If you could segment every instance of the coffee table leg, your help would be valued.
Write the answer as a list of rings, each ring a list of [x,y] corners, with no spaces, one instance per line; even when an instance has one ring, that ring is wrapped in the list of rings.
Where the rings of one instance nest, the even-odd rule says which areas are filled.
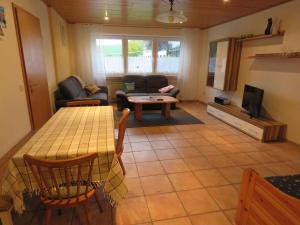
[[[167,104],[163,104],[162,107],[162,115],[168,119],[170,118],[170,112],[171,104],[169,103],[165,103]]]
[[[142,104],[135,104],[135,118],[140,121],[141,119],[142,121]]]

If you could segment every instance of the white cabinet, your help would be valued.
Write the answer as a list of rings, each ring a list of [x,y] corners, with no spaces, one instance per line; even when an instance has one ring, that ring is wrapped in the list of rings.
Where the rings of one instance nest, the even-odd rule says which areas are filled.
[[[254,124],[249,123],[231,115],[225,112],[208,105],[207,110],[208,113],[236,128],[239,129],[245,133],[259,140],[263,140],[264,134],[264,129],[253,125]]]

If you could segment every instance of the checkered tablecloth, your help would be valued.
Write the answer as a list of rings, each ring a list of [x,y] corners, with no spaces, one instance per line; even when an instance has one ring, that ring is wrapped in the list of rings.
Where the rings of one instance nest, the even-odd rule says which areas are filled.
[[[112,205],[118,204],[127,193],[127,189],[123,181],[124,179],[121,167],[117,159],[115,152],[114,121],[113,108],[110,106],[96,106],[92,107],[79,107],[61,108],[12,158],[9,164],[7,172],[2,184],[2,194],[8,194],[13,198],[16,211],[21,212],[24,210],[24,204],[22,194],[26,190],[30,192],[39,191],[38,186],[30,171],[25,165],[23,158],[24,153],[29,154],[42,159],[69,159],[89,153],[98,153],[98,157],[95,161],[93,169],[92,181],[103,186],[105,192]]]

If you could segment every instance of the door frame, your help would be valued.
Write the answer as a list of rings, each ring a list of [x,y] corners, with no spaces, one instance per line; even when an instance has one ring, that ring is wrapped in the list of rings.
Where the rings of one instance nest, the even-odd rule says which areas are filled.
[[[22,70],[22,75],[25,89],[27,106],[28,111],[30,119],[31,131],[35,130],[34,129],[34,123],[32,109],[30,98],[28,81],[26,73],[26,69],[25,64],[23,51],[21,37],[19,30],[19,26],[17,13],[17,9],[20,9],[27,12],[28,13],[39,20],[39,21],[41,20],[37,17],[33,15],[26,10],[24,8],[20,7],[14,3],[12,3],[12,8],[14,20],[15,27],[17,40],[18,44],[19,54]]]

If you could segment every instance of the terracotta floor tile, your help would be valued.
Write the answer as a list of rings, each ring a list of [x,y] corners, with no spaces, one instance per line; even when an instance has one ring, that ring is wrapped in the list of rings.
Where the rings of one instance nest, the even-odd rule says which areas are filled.
[[[165,141],[167,140],[163,141],[152,141],[151,144],[154,150],[155,149],[168,149],[172,148],[172,146],[169,141]]]
[[[123,200],[116,210],[116,224],[118,225],[122,225],[135,224],[142,223],[151,222],[150,216],[145,198],[143,197],[137,197],[135,198],[130,198]]]
[[[169,180],[167,175],[159,175],[155,176],[141,177],[141,182],[145,195],[159,194],[164,193],[172,192],[173,190],[173,188]]]
[[[210,194],[216,201],[220,207],[224,210],[227,209],[234,209],[237,207],[238,201],[238,193],[236,189],[231,185],[227,185],[229,186],[223,186],[217,187],[207,188],[207,190]]]
[[[215,145],[216,148],[220,151],[225,154],[234,153],[238,153],[240,152],[238,148],[231,144],[225,144],[221,145]]]
[[[157,150],[155,151],[158,158],[160,160],[176,159],[181,158],[181,157],[175,149],[166,149],[164,150]]]
[[[153,222],[153,225],[192,225],[192,224],[189,218],[187,217],[182,217],[184,218],[179,218],[168,220],[159,221]]]
[[[226,167],[228,168],[223,168],[219,169],[219,171],[229,182],[234,183],[241,183],[243,174],[243,169],[239,167]]]
[[[133,152],[133,155],[136,162],[138,163],[142,162],[157,161],[158,159],[154,151],[140,151],[138,152]]]
[[[172,160],[167,160],[161,161],[162,164],[167,173],[176,173],[189,171],[189,169],[185,162],[181,159],[176,159]]]
[[[169,193],[165,194],[161,194],[157,195],[146,196],[148,206],[152,220],[158,220],[171,219],[173,218],[186,216],[185,210],[184,209],[180,201],[175,193]]]
[[[204,157],[197,157],[193,158],[188,158],[184,159],[189,168],[194,171],[205,169],[208,169],[213,168],[212,164]]]
[[[130,135],[132,136],[128,136],[129,140],[131,143],[134,142],[141,142],[148,141],[148,139],[146,135]]]
[[[224,154],[221,151],[214,146],[209,145],[211,146],[198,146],[197,149],[202,155],[207,156],[211,156]]]
[[[169,133],[174,133],[178,132],[178,131],[175,126],[160,126],[159,128],[164,134]]]
[[[137,169],[136,164],[124,164],[126,172],[126,177],[129,178],[133,178],[138,177],[138,173]]]
[[[218,186],[225,185],[229,184],[229,183],[221,173],[216,169],[212,169],[210,170],[200,170],[195,172],[196,177],[200,180],[201,184],[206,187]]]
[[[236,210],[237,209],[231,209],[233,210],[228,210],[224,211],[224,213],[228,220],[233,224],[235,224]]]
[[[186,139],[197,139],[200,135],[197,133],[193,131],[184,131],[180,132],[182,136]]]
[[[125,178],[125,183],[128,189],[128,193],[126,197],[135,197],[144,195],[140,180],[139,178]]]
[[[171,139],[173,140],[169,140],[172,146],[176,148],[183,147],[191,147],[190,141],[189,143],[187,140],[183,139]]]
[[[191,145],[195,147],[200,146],[209,146],[212,144],[210,143],[206,140],[206,139],[202,137],[197,137],[199,138],[186,139]]]
[[[139,142],[131,143],[132,152],[133,151],[145,151],[152,150],[152,146],[151,146],[150,142],[146,141],[147,142]]]
[[[253,165],[249,166],[241,166],[242,169],[246,169],[250,167],[251,168],[253,169],[260,174],[260,176],[264,177],[275,176],[275,173],[273,171],[262,165]]]
[[[160,162],[144,162],[146,163],[141,163],[137,164],[138,172],[139,176],[149,176],[156,175],[165,174],[164,170]]]
[[[158,141],[167,140],[166,136],[165,135],[160,133],[161,134],[148,134],[147,136],[149,141]]]
[[[268,163],[277,162],[277,160],[266,153],[264,152],[250,152],[246,154],[255,160],[260,163]]]
[[[296,170],[295,170],[286,164],[284,163],[274,163],[270,164],[264,164],[264,166],[270,170],[275,173],[275,175],[279,176],[283,176],[295,174],[297,173]]]
[[[126,131],[127,134],[130,135],[144,135],[145,134],[143,128],[127,128]]]
[[[245,153],[239,153],[235,154],[227,154],[226,156],[230,158],[236,165],[250,165],[257,164],[258,162],[249,156]]]
[[[132,152],[132,149],[130,143],[127,143],[123,145],[123,151],[126,152]]]
[[[226,217],[222,212],[213,212],[215,213],[210,213],[201,215],[191,216],[190,218],[192,222],[193,225],[232,225]]]
[[[198,190],[194,190],[178,192],[179,197],[188,213],[190,215],[205,213],[219,210],[219,208],[216,202],[215,201],[209,194],[205,189],[196,189]]]
[[[180,148],[176,148],[176,150],[179,154],[181,157],[186,158],[192,158],[202,156],[202,154],[194,147],[178,147]]]
[[[123,162],[126,163],[135,163],[135,160],[133,156],[132,152],[124,152],[121,157]]]
[[[180,191],[194,189],[202,188],[203,187],[201,184],[193,174],[192,172],[183,172],[185,173],[180,173],[170,174],[168,175],[176,191]]]
[[[148,126],[150,127],[143,127],[142,129],[144,130],[145,134],[149,135],[150,134],[162,134],[162,132],[160,128],[161,127],[155,126],[156,127],[152,127]]]
[[[165,134],[166,138],[169,140],[177,140],[184,139],[184,137],[180,134],[182,133],[167,133],[169,134]]]
[[[219,168],[226,167],[235,166],[235,164],[231,159],[227,157],[222,155],[217,155],[219,156],[207,156],[208,161],[215,167]]]

